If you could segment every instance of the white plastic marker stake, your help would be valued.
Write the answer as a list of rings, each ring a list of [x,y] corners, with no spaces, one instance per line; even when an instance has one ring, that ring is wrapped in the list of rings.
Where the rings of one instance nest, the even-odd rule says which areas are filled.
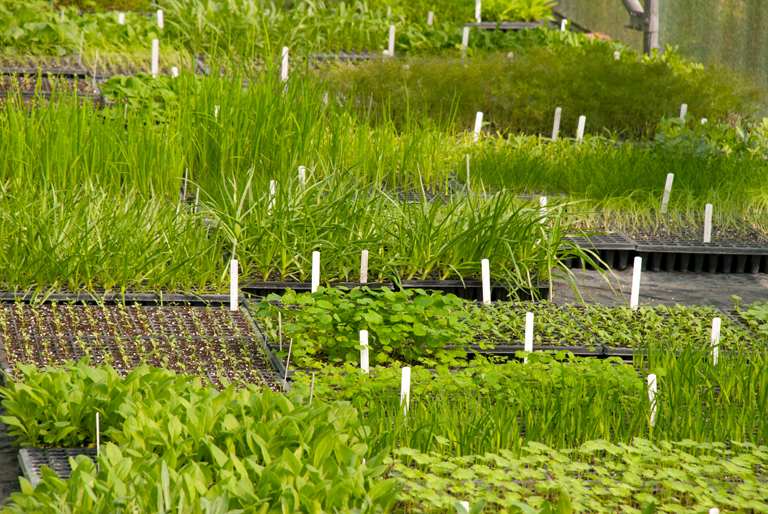
[[[396,29],[395,25],[390,25],[389,35],[388,50],[388,57],[394,57],[395,53],[395,39]]]
[[[164,18],[163,11],[158,9],[157,14],[157,20],[158,28],[162,30],[164,27]]]
[[[404,409],[404,412],[407,416],[409,405],[410,393],[411,371],[411,367],[402,367],[401,390],[401,405]]]
[[[284,376],[283,385],[284,390],[287,390],[287,382],[289,366],[290,359],[292,348],[293,339],[290,340],[288,355],[287,354],[287,358],[285,368],[285,372]]]
[[[127,118],[127,115],[128,105],[127,102],[124,107],[124,120],[128,119]]]
[[[270,198],[268,209],[268,214],[271,215],[271,214],[276,202],[276,180],[270,180],[270,190],[269,194]]]
[[[476,0],[475,5],[475,18],[477,22],[477,23],[481,23],[481,17],[482,5],[481,0]]]
[[[320,251],[314,251],[312,257],[312,267],[311,288],[311,292],[314,293],[316,292],[319,286],[320,280]]]
[[[705,243],[711,243],[712,216],[713,212],[713,208],[712,204],[705,204],[704,228],[703,241]]]
[[[566,30],[566,28],[568,24],[568,19],[564,19],[561,21],[560,30],[561,32]]]
[[[470,510],[469,503],[470,502],[465,501],[461,501],[460,504],[465,510],[468,514]]]
[[[481,262],[482,293],[483,299],[483,304],[487,305],[491,304],[490,272],[489,263],[489,259],[482,259]]]
[[[662,199],[661,210],[660,209],[661,214],[666,214],[670,196],[672,186],[674,178],[674,174],[668,172],[667,176],[663,195]]]
[[[193,213],[197,213],[197,211],[199,200],[199,196],[200,190],[198,186],[195,199],[195,201]]]
[[[314,390],[315,380],[315,373],[313,373],[312,375],[312,379],[309,403],[311,406],[312,402]]]
[[[189,172],[188,168],[185,168],[184,180],[182,197],[183,201],[185,201],[187,196],[187,190],[188,176]]]
[[[278,313],[279,333],[279,348],[282,353],[282,321],[281,312]]]
[[[151,62],[151,73],[153,77],[157,76],[159,68],[159,39],[152,39]]]
[[[655,426],[655,420],[657,408],[656,402],[657,384],[657,378],[655,374],[649,374],[647,378],[649,399],[651,404],[650,419],[650,424],[652,427]]]
[[[707,118],[702,118],[701,120],[701,124],[703,125],[707,124],[708,121]]]
[[[514,52],[510,52],[512,51],[508,52],[507,56],[511,61],[514,57]]]
[[[230,264],[230,311],[238,311],[238,272],[239,274],[238,261],[233,259]]]
[[[282,47],[282,51],[281,74],[281,82],[288,82],[289,72],[289,47]]]
[[[179,72],[177,66],[176,68],[175,66],[171,68],[171,74],[173,78],[177,78],[179,76]]]
[[[462,45],[461,49],[462,53],[462,57],[466,57],[466,49],[467,51],[469,37],[470,29],[469,27],[465,27],[463,28],[462,39]]]
[[[97,457],[100,456],[100,413],[96,411],[96,441]]]
[[[552,137],[552,141],[557,141],[558,136],[559,132],[562,112],[562,108],[557,107],[555,111],[554,121],[553,128]]]
[[[638,309],[639,303],[639,294],[641,278],[642,268],[642,257],[635,257],[633,267],[633,277],[631,293],[630,300],[630,308],[634,310]]]
[[[580,116],[578,121],[577,134],[577,141],[580,142],[583,140],[584,133],[585,129],[586,117],[584,116]]]
[[[368,260],[369,254],[368,250],[362,250],[361,257],[361,265],[360,278],[360,282],[364,284],[367,283],[368,277]]]
[[[474,129],[474,142],[478,142],[480,133],[482,128],[483,118],[483,113],[481,112],[477,112],[476,117]]]
[[[118,14],[118,24],[121,25],[125,25],[125,13],[122,12]]]
[[[719,353],[720,336],[721,324],[721,318],[714,318],[712,324],[711,335],[712,357],[713,361],[713,365],[717,365],[718,361]]]
[[[621,56],[621,52],[619,51],[615,51],[614,54],[614,60],[617,61],[619,60]]]
[[[92,82],[92,89],[96,90],[97,84],[97,80],[96,78],[97,74],[98,60],[99,54],[97,49],[95,53],[94,66]]]
[[[302,166],[299,166],[298,171],[298,177],[299,183],[301,188],[304,189],[306,185],[306,167]]]
[[[360,363],[361,369],[363,373],[369,373],[369,357],[368,340],[369,334],[367,330],[360,330],[360,345],[364,347],[360,351]]]
[[[534,315],[531,311],[526,314],[525,336],[524,341],[524,350],[529,353],[533,353],[533,337],[534,319]],[[524,363],[527,363],[527,356],[524,360]]]
[[[434,22],[434,12],[430,11],[431,12],[428,12],[427,24],[428,26],[432,26]]]
[[[218,114],[220,107],[219,105],[215,105],[214,108],[214,112],[215,118],[217,121],[218,117]]]
[[[687,114],[687,110],[688,108],[687,104],[682,104],[680,110],[680,119],[684,121],[685,115]]]
[[[718,508],[710,508],[709,510],[709,514],[720,514],[720,512]]]
[[[544,223],[547,212],[547,197],[540,197],[539,201],[540,205],[540,223]]]

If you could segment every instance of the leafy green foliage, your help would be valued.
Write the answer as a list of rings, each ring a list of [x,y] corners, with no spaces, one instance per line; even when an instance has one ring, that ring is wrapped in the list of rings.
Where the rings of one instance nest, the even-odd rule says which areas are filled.
[[[742,305],[743,301],[740,297],[734,295],[735,307],[736,312],[747,322],[750,328],[761,334],[764,338],[768,337],[768,302],[764,301],[760,301],[744,306]]]
[[[374,360],[380,363],[396,362],[454,364],[466,355],[461,345],[469,339],[469,328],[460,321],[468,316],[459,310],[462,301],[453,295],[429,294],[421,290],[392,291],[388,289],[374,290],[365,287],[349,291],[341,288],[319,288],[317,292],[299,294],[289,291],[284,296],[270,295],[269,300],[282,302],[278,307],[265,301],[256,305],[257,313],[263,316],[273,340],[277,339],[277,312],[282,314],[284,338],[293,340],[293,353],[296,363],[303,367],[317,365],[318,360],[332,363],[347,362],[359,362],[360,330],[368,330],[370,350]],[[458,349],[449,349],[449,345],[459,345]]]
[[[485,0],[482,4],[482,18],[497,21],[515,20],[528,21],[535,21],[552,18],[551,8],[556,2],[549,0]]]

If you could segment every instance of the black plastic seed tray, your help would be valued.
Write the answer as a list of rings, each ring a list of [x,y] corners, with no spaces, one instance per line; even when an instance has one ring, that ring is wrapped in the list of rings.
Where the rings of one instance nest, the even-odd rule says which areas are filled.
[[[95,448],[58,448],[50,449],[20,448],[18,456],[24,477],[34,486],[38,485],[42,480],[42,467],[47,466],[58,475],[60,479],[69,479],[72,470],[69,461],[70,457],[75,458],[80,455],[84,455],[90,458],[95,462],[97,451]]]
[[[563,346],[541,345],[542,346],[533,345],[533,352],[556,352],[565,350],[576,356],[587,357],[600,357],[604,355],[604,350],[602,345],[597,345],[587,346],[583,345],[577,346]],[[467,350],[468,354],[492,355],[507,356],[514,356],[516,352],[525,350],[524,345],[506,345],[494,344],[492,348],[483,348],[478,345],[471,345]]]
[[[651,241],[636,241],[635,254],[643,258],[643,270],[686,271],[698,272],[747,273],[755,274],[768,272],[768,246],[756,244],[706,243],[687,241]]]
[[[73,78],[76,77],[84,77],[89,74],[89,70],[84,67],[56,68],[45,67],[41,68],[25,67],[0,67],[0,75],[27,76],[35,76],[39,73],[43,76],[49,76]]]
[[[483,30],[499,30],[506,31],[510,30],[515,31],[539,28],[543,27],[543,22],[495,22],[489,21],[487,22],[466,23],[465,26],[472,27]]]
[[[377,59],[383,57],[379,54],[364,54],[340,52],[338,53],[332,53],[328,54],[320,53],[309,53],[309,58],[321,61],[333,61],[337,60],[348,61],[357,61]]]
[[[611,233],[590,235],[591,236],[568,236],[564,240],[575,244],[581,248],[595,252],[608,269],[612,269],[625,270],[629,264],[629,257],[636,247],[636,243],[621,232],[615,231]],[[572,258],[565,262],[566,266],[570,268],[584,268],[585,264],[582,259]]]

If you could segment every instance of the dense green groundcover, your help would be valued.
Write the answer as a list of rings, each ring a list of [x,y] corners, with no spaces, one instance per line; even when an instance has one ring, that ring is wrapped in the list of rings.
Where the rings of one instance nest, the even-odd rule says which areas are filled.
[[[467,501],[477,510],[513,512],[616,512],[651,512],[682,508],[694,511],[716,507],[728,512],[765,512],[767,437],[764,413],[768,391],[768,367],[764,358],[722,360],[715,368],[702,353],[682,352],[679,356],[663,354],[652,363],[659,378],[655,425],[650,424],[650,403],[644,382],[631,366],[617,366],[608,361],[530,354],[528,362],[505,365],[479,364],[458,376],[415,371],[407,416],[397,390],[399,376],[378,370],[364,376],[351,371],[338,382],[319,377],[314,390],[306,383],[290,396],[231,385],[221,391],[201,386],[199,380],[176,376],[170,371],[142,366],[121,379],[110,367],[93,368],[84,362],[40,373],[22,365],[24,380],[1,389],[7,413],[3,420],[22,443],[40,447],[94,444],[95,412],[100,412],[102,453],[97,466],[79,456],[70,480],[62,481],[45,469],[42,484],[34,488],[25,481],[2,512],[182,512],[186,513],[451,511],[456,501]]]

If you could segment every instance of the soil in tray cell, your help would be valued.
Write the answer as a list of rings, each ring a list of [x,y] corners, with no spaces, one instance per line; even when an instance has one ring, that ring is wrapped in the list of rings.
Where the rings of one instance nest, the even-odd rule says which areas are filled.
[[[587,346],[598,344],[595,339],[588,336],[581,325],[570,316],[567,310],[546,302],[541,303],[509,304],[500,303],[489,306],[473,306],[469,308],[470,322],[475,331],[474,344],[509,345],[524,345],[526,312],[534,313],[534,346],[560,346],[564,347]]]
[[[710,307],[641,307],[636,312],[627,307],[611,308],[599,306],[573,307],[572,314],[582,323],[592,336],[607,346],[614,348],[630,348],[643,347],[649,343],[678,348],[688,347],[698,349],[710,345],[712,318],[721,317],[721,348],[727,350],[735,350],[755,344],[747,330],[730,322],[723,313]]]

